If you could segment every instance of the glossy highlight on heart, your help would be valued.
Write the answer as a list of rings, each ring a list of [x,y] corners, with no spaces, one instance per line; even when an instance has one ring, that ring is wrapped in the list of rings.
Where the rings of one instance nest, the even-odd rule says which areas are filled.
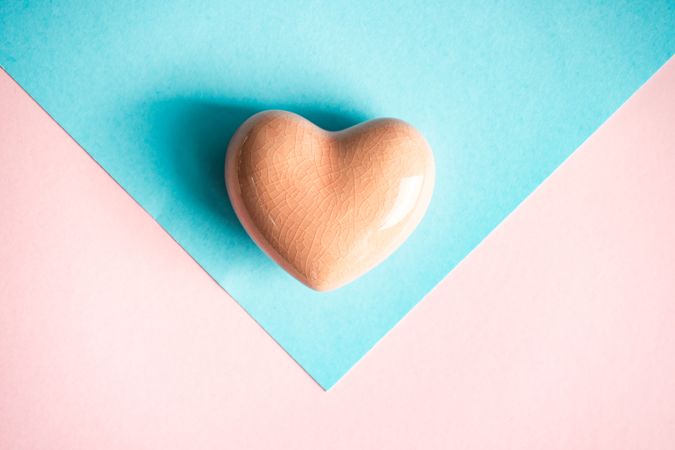
[[[321,291],[333,290],[354,280],[383,261],[405,241],[423,217],[432,196],[435,173],[432,152],[424,137],[410,125],[398,119],[375,119],[335,133],[323,130],[301,116],[288,112],[275,110],[258,113],[243,123],[230,141],[226,155],[225,176],[228,194],[234,210],[246,231],[261,249],[292,275],[310,288]]]

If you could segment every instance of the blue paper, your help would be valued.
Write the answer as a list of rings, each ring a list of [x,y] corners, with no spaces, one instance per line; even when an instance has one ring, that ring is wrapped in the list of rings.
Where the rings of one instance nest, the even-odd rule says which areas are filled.
[[[543,2],[427,1],[250,2],[95,1],[74,0],[58,2],[4,2],[0,8],[0,63],[159,223],[247,310],[322,387],[329,388],[381,338],[674,52],[675,9],[672,1]],[[332,293],[315,293],[298,283],[272,262],[247,237],[228,204],[223,178],[225,148],[236,127],[254,112],[272,107],[296,111],[326,128],[339,129],[378,116],[400,117],[424,132],[435,153],[438,183],[427,215],[412,237],[386,262],[356,282]]]

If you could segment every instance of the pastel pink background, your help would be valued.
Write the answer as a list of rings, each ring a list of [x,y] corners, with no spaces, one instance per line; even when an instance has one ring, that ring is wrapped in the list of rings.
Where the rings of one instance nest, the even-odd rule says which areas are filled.
[[[675,449],[675,80],[675,61],[670,62],[595,134],[331,391],[324,392],[243,312],[155,222],[4,73],[0,75],[0,449],[497,449]]]

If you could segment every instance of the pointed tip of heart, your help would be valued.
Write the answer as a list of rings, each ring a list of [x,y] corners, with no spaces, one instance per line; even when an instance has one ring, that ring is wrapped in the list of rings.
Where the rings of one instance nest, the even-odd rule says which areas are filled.
[[[343,273],[337,273],[332,265],[323,265],[317,262],[302,270],[289,262],[286,258],[273,249],[267,247],[262,249],[292,276],[306,287],[318,292],[328,292],[333,291],[346,285],[353,281],[357,276],[348,277]]]
[[[326,280],[314,282],[307,280],[300,280],[303,284],[312,289],[318,292],[329,292],[335,290],[344,285],[344,283],[337,283],[329,281],[324,281]]]

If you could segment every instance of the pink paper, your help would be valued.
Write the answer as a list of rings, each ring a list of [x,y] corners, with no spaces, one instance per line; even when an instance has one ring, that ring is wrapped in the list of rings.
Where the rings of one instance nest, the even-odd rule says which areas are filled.
[[[330,392],[324,392],[249,318],[149,216],[4,74],[0,72],[0,387],[0,449],[109,449],[132,448],[190,449],[600,449],[675,449],[675,126],[675,61],[671,61],[594,135]]]

